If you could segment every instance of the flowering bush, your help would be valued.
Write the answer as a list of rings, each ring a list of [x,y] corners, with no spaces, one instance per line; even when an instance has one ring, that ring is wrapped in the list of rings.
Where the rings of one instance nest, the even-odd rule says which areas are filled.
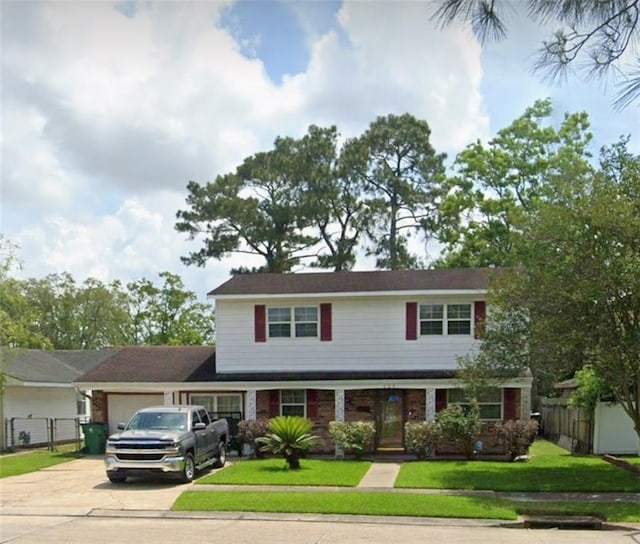
[[[238,435],[237,437],[241,444],[248,444],[252,449],[257,457],[264,456],[256,445],[256,439],[267,435],[269,420],[265,418],[255,420],[243,420],[238,423]]]
[[[509,455],[511,460],[515,460],[518,456],[526,455],[530,446],[533,442],[538,431],[538,423],[534,420],[510,420],[503,423],[495,423],[496,432],[501,444]]]
[[[364,421],[350,422],[338,422],[334,421],[329,423],[329,433],[332,440],[336,446],[342,449],[345,453],[350,452],[354,454],[356,458],[360,458],[371,446],[375,433],[375,427],[373,422]]]
[[[407,422],[405,425],[405,446],[408,452],[415,454],[418,458],[422,460],[434,454],[442,439],[442,431],[439,425],[435,422]]]

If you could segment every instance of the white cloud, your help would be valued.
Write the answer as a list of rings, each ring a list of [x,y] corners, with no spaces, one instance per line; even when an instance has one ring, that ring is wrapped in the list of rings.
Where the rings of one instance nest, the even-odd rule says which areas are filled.
[[[471,140],[488,134],[489,123],[479,89],[482,77],[479,46],[465,30],[441,33],[433,28],[421,2],[348,2],[341,8],[335,30],[309,36],[311,56],[307,71],[275,85],[270,81],[260,60],[243,57],[242,48],[218,22],[224,3],[139,3],[132,17],[104,2],[9,3],[4,24],[2,70],[4,116],[2,123],[2,232],[23,247],[24,275],[40,277],[50,272],[70,271],[79,282],[88,276],[127,281],[145,276],[153,280],[161,270],[175,271],[200,295],[226,278],[229,268],[240,265],[254,266],[262,263],[238,257],[200,269],[183,267],[178,258],[199,247],[174,231],[175,211],[183,207],[188,180],[204,182],[233,169],[244,157],[270,146],[276,135],[301,135],[310,123],[336,124],[345,136],[359,135],[377,115],[409,112],[430,122],[435,149],[452,153]]]

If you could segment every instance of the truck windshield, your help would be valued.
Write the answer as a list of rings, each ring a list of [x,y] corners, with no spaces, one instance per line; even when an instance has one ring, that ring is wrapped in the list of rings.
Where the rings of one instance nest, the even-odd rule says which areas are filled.
[[[151,412],[139,412],[130,421],[127,428],[134,430],[185,430],[187,427],[187,413]]]

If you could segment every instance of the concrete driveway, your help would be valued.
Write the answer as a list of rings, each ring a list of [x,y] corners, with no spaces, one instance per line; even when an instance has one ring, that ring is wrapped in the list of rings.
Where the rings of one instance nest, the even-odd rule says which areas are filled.
[[[72,461],[23,475],[0,479],[0,509],[3,515],[37,513],[41,515],[85,515],[95,509],[110,510],[169,510],[178,496],[194,484],[182,484],[172,480],[163,479],[145,480],[129,480],[124,484],[112,484],[106,477],[102,457],[91,457]]]

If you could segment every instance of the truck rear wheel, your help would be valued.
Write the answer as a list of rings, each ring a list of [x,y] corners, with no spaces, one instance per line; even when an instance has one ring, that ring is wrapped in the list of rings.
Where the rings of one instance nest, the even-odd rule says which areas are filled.
[[[184,483],[188,483],[192,482],[195,476],[195,471],[196,473],[194,458],[191,453],[187,453],[185,457],[184,466],[182,473],[182,478],[181,478]]]
[[[224,441],[220,441],[218,448],[218,454],[217,459],[213,466],[216,468],[220,468],[224,466],[226,462],[226,457],[227,453],[226,448],[226,444]]]

